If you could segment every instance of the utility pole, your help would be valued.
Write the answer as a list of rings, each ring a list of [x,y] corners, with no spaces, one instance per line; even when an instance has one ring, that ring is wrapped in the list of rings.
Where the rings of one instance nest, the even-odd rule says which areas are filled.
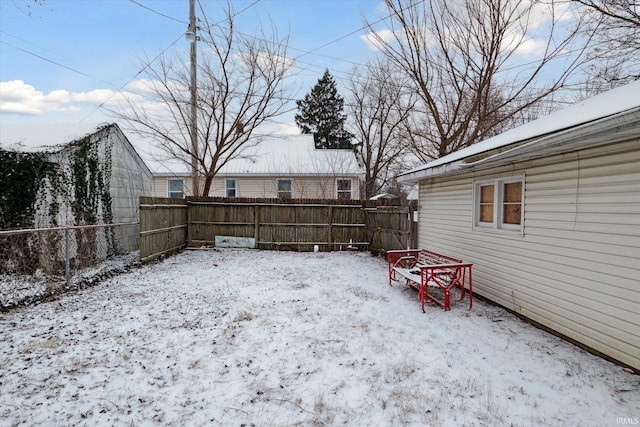
[[[198,155],[198,142],[197,119],[197,65],[196,42],[198,41],[196,20],[195,13],[195,0],[189,0],[189,26],[186,33],[187,39],[191,41],[190,54],[191,76],[191,82],[190,86],[191,98],[190,102],[191,106],[191,124],[190,128],[191,146],[191,167],[192,189],[192,196],[199,196]]]

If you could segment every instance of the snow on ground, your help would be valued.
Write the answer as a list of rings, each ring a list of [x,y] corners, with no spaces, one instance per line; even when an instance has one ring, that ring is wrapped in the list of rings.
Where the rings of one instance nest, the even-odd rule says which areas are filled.
[[[149,426],[154,425],[301,426],[470,426],[611,425],[640,416],[640,377],[532,326],[498,308],[476,300],[472,311],[464,300],[447,313],[432,305],[422,314],[415,290],[400,285],[388,286],[386,262],[363,253],[305,253],[232,250],[190,251],[109,279],[99,285],[53,301],[0,314],[0,425],[82,425]]]
[[[11,273],[0,273],[0,309],[6,309],[22,305],[27,305],[45,300],[69,291],[98,283],[105,277],[110,277],[125,271],[138,262],[139,258],[139,251],[111,257],[101,261],[93,266],[78,270],[72,270],[68,286],[64,276],[47,275],[40,269],[33,275],[27,275]]]

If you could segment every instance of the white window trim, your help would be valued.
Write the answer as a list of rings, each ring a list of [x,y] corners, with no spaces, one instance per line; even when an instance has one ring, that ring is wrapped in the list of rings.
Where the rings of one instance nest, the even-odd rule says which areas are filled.
[[[335,185],[336,192],[335,195],[336,199],[339,199],[340,192],[338,186],[338,182],[341,181],[350,181],[349,198],[346,200],[352,200],[353,198],[353,179],[351,178],[336,178]]]
[[[525,174],[519,175],[474,181],[473,186],[473,229],[481,231],[502,232],[513,234],[524,234],[524,207],[525,185]],[[504,195],[503,188],[504,184],[514,183],[515,182],[521,182],[521,224],[517,225],[511,224],[505,224],[503,221],[503,209]],[[480,187],[486,185],[494,185],[493,222],[480,222]]]
[[[178,178],[168,178],[167,181],[167,197],[172,198],[174,198],[170,195],[177,192],[172,192],[170,182],[173,181],[180,181],[182,184],[182,189],[181,194],[182,192],[182,197],[180,198],[184,199],[185,197],[185,186],[184,179]]]
[[[238,197],[238,182],[237,178],[225,178],[225,197]],[[234,185],[233,188],[235,192],[235,196],[229,196],[228,193],[229,188],[230,190],[229,183],[230,179],[234,181]]]
[[[290,181],[291,185],[291,194],[290,198],[293,199],[294,197],[294,189],[295,187],[293,178],[277,178],[276,181],[276,198],[280,198],[279,183],[281,181]]]

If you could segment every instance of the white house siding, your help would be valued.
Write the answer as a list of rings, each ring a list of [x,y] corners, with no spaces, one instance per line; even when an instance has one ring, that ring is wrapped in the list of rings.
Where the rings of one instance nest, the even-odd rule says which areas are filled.
[[[336,198],[336,177],[304,176],[285,176],[276,177],[272,176],[266,177],[237,177],[237,196],[242,197],[273,198],[277,197],[277,179],[292,179],[293,183],[293,194],[294,198],[312,198],[329,199]],[[225,178],[220,178],[215,178],[211,193],[212,196],[225,196]],[[358,178],[353,178],[352,187],[352,198],[358,198],[357,187]],[[232,175],[228,178],[234,178]]]
[[[175,179],[182,179],[184,186],[184,192],[186,196],[191,195],[191,180],[190,176],[185,175],[177,176],[154,175],[152,181],[152,197],[168,197],[168,181]]]
[[[277,198],[276,182],[278,178],[293,179],[295,198],[326,199],[332,199],[337,197],[336,188],[336,177],[304,176],[288,176],[284,175],[280,177],[270,176],[219,176],[214,179],[209,193],[210,197],[226,197],[226,178],[235,178],[237,183],[237,197],[260,198]],[[153,179],[153,196],[158,197],[168,197],[168,179],[183,179],[186,189],[186,194],[190,195],[190,177],[186,176],[169,177],[157,175]],[[352,180],[352,199],[359,199],[359,181],[357,177],[344,177]]]
[[[640,369],[640,152],[637,140],[610,148],[602,148],[543,159],[504,168],[497,168],[433,182],[420,182],[420,246],[447,253],[473,263],[474,291],[506,307],[608,356]],[[524,234],[510,234],[472,230],[472,180],[506,176],[510,174],[525,174]]]

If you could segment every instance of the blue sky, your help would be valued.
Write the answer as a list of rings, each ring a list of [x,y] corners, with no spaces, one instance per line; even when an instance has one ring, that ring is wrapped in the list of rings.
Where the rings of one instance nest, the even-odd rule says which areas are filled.
[[[0,145],[7,147],[20,143],[27,147],[59,144],[92,132],[99,124],[115,120],[98,107],[102,102],[137,78],[141,78],[142,58],[153,58],[167,48],[183,54],[188,61],[189,44],[184,37],[189,15],[188,0],[45,0],[38,5],[32,0],[0,0]],[[289,57],[296,59],[296,99],[302,98],[321,76],[325,68],[329,69],[340,86],[355,64],[364,63],[373,52],[362,39],[364,22],[363,17],[374,22],[384,15],[381,0],[232,0],[234,12],[241,12],[236,18],[239,31],[252,33],[259,21],[268,27],[271,19],[280,33],[289,33]],[[209,21],[220,22],[227,1],[213,0],[199,0]],[[281,121],[293,123],[293,114],[288,114]],[[196,0],[197,16],[202,19],[201,7]]]

